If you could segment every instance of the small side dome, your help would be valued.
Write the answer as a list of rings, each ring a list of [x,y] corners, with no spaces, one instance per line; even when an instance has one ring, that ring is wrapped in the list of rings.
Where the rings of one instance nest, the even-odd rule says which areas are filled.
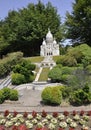
[[[42,44],[42,45],[46,45],[46,42],[44,38]]]
[[[55,38],[54,39],[53,44],[57,44],[57,42]]]
[[[53,36],[49,28],[48,30],[48,34],[47,32],[46,39],[47,43],[49,43],[53,42]]]

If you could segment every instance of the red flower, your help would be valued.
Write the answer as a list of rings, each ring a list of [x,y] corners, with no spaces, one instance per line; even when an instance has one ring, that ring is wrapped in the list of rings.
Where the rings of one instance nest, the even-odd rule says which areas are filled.
[[[23,124],[18,127],[19,129],[20,130],[28,130],[26,126]]]
[[[28,113],[26,112],[24,112],[23,117],[25,117],[25,119],[28,115]]]
[[[19,113],[16,111],[13,112],[13,117],[17,117],[15,116]]]
[[[33,111],[32,114],[33,117],[35,118],[37,116],[37,112]]]
[[[63,128],[59,128],[58,130],[65,130]]]
[[[76,130],[73,128],[69,128],[69,130]]]
[[[74,109],[72,114],[74,117],[77,113]]]
[[[69,114],[69,112],[68,111],[64,111],[63,115],[64,114],[66,116],[70,115]]]
[[[49,130],[45,127],[41,127],[43,128],[37,128],[34,130]]]
[[[58,112],[53,112],[53,117],[58,117]]]
[[[46,113],[44,109],[42,112],[42,117],[46,117],[47,115],[47,111]]]
[[[9,110],[5,110],[4,112],[4,116],[8,116],[9,114]]]
[[[87,114],[89,116],[91,116],[91,111],[88,111]]]
[[[0,130],[5,130],[5,127],[0,125]]]
[[[80,112],[80,116],[83,116],[85,112],[83,111],[85,110],[81,110]]]
[[[18,127],[19,126],[14,126],[16,125],[12,126],[12,130],[19,130]]]

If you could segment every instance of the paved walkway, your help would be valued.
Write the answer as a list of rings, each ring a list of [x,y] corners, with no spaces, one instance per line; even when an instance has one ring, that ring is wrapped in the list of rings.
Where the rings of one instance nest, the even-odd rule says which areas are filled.
[[[71,111],[75,110],[78,111],[82,110],[87,111],[91,110],[91,105],[85,106],[76,107],[70,106],[65,107],[67,106],[46,106],[42,104],[41,103],[41,90],[35,90],[24,88],[20,90],[19,91],[19,96],[20,94],[19,99],[18,101],[10,102],[12,101],[7,101],[4,103],[0,105],[0,110],[1,112],[7,110],[7,109],[12,112],[15,110],[19,112],[23,112],[27,111],[28,112],[32,112],[34,110],[38,112],[42,112],[42,110],[44,110],[48,112],[52,112],[56,111],[60,112],[67,111]]]

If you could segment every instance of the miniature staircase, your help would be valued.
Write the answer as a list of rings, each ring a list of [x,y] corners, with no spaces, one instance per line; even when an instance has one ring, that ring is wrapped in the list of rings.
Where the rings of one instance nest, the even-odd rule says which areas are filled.
[[[35,82],[37,82],[39,78],[43,68],[41,67],[40,66],[39,72],[38,72],[34,81]]]

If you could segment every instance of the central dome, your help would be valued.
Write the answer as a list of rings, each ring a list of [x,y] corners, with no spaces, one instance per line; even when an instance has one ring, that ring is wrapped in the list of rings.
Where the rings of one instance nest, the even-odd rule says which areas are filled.
[[[48,43],[52,43],[53,41],[53,36],[49,28],[48,31],[48,32],[46,36],[46,42]]]

